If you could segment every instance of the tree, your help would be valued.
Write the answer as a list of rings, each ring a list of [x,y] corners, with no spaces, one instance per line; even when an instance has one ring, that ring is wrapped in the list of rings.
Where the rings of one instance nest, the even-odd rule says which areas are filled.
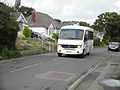
[[[101,39],[95,36],[94,37],[94,46],[104,46],[104,43],[99,40]]]
[[[94,30],[102,31],[106,31],[106,37],[110,37],[110,38],[113,42],[114,40],[119,41],[120,39],[120,14],[119,14],[115,12],[107,12],[100,14],[94,23],[94,25],[92,25],[92,28],[96,29]]]
[[[56,40],[57,42],[59,34],[57,33],[53,33],[53,34],[52,38]]]
[[[25,17],[27,17],[33,13],[31,12],[35,9],[28,7],[22,6],[17,10],[20,12],[22,12]]]
[[[30,27],[25,27],[23,33],[24,36],[27,37],[31,37],[32,33],[32,31],[28,28]]]
[[[15,0],[15,7],[14,5],[15,11],[18,10],[21,4],[21,0]]]
[[[12,8],[8,6],[1,2],[0,3],[0,50],[7,48],[8,49],[13,49],[14,48],[15,50],[15,44],[17,36],[17,33],[19,30],[18,24],[10,14],[13,10]]]
[[[63,22],[59,19],[53,19],[59,23]]]
[[[81,26],[85,26],[90,27],[90,24],[86,22],[81,22],[83,21],[79,22],[80,27]]]

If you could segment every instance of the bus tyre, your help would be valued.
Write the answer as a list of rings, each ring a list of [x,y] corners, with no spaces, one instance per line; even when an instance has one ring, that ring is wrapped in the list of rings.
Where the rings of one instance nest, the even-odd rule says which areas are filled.
[[[62,53],[58,53],[58,57],[61,57],[62,55]]]
[[[87,55],[90,55],[91,49],[91,48],[90,46],[89,53],[88,51]]]
[[[80,56],[80,58],[84,58],[85,54],[84,50],[85,51],[84,49],[83,52]]]

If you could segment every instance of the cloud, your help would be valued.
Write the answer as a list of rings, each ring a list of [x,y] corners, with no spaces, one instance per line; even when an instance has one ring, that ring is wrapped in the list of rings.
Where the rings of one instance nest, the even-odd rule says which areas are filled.
[[[41,12],[46,13],[54,18],[57,18],[61,20],[76,20],[81,21],[83,20],[90,23],[94,23],[93,22],[97,17],[100,14],[106,12],[114,11],[116,12],[120,12],[119,10],[120,6],[120,1],[118,0],[21,0],[21,4],[25,6],[32,7],[36,9],[37,11]],[[6,0],[10,2],[14,2],[14,0]]]
[[[116,1],[118,2],[114,2],[113,5],[112,10],[116,12],[120,13],[120,9],[119,11],[120,7],[120,1]]]

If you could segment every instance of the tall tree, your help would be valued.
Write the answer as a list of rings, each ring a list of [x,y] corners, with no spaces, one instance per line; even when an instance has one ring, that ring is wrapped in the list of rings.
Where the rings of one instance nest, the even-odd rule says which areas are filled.
[[[81,22],[83,21],[79,22],[80,27],[81,26],[85,26],[90,27],[90,24],[86,22]]]
[[[15,7],[14,5],[15,11],[18,10],[21,4],[21,0],[15,0]]]
[[[11,49],[15,48],[15,43],[17,35],[17,33],[19,29],[18,24],[10,14],[13,10],[12,9],[12,8],[1,2],[0,3],[0,51],[5,48]]]
[[[100,14],[94,23],[94,25],[92,26],[95,30],[102,31],[106,31],[106,36],[109,37],[110,40],[117,41],[115,40],[119,41],[120,39],[120,14],[119,14],[115,12],[107,12]]]
[[[59,23],[63,22],[59,19],[53,19]]]
[[[17,10],[20,12],[22,12],[25,17],[26,17],[32,14],[32,11],[35,9],[28,7],[22,6]]]

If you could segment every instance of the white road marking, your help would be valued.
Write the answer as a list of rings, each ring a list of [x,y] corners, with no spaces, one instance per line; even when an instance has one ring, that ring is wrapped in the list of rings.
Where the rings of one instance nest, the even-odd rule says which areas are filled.
[[[87,89],[90,90],[98,90],[98,88],[101,88],[100,90],[102,89],[103,90],[100,85],[98,84],[98,80],[103,79],[105,76],[110,67],[111,63],[107,63],[109,64],[107,65],[102,69],[104,69],[96,79],[92,84],[93,85],[89,85],[91,86]]]
[[[55,54],[42,54],[42,56],[53,56],[57,54]]]
[[[53,59],[53,61],[56,61],[58,59]]]
[[[57,58],[53,59],[53,61],[55,61],[60,59],[62,58]]]
[[[42,64],[43,63],[39,63],[31,65],[21,68],[17,69],[16,69],[12,71],[9,72],[14,72],[22,70],[35,66]]]

